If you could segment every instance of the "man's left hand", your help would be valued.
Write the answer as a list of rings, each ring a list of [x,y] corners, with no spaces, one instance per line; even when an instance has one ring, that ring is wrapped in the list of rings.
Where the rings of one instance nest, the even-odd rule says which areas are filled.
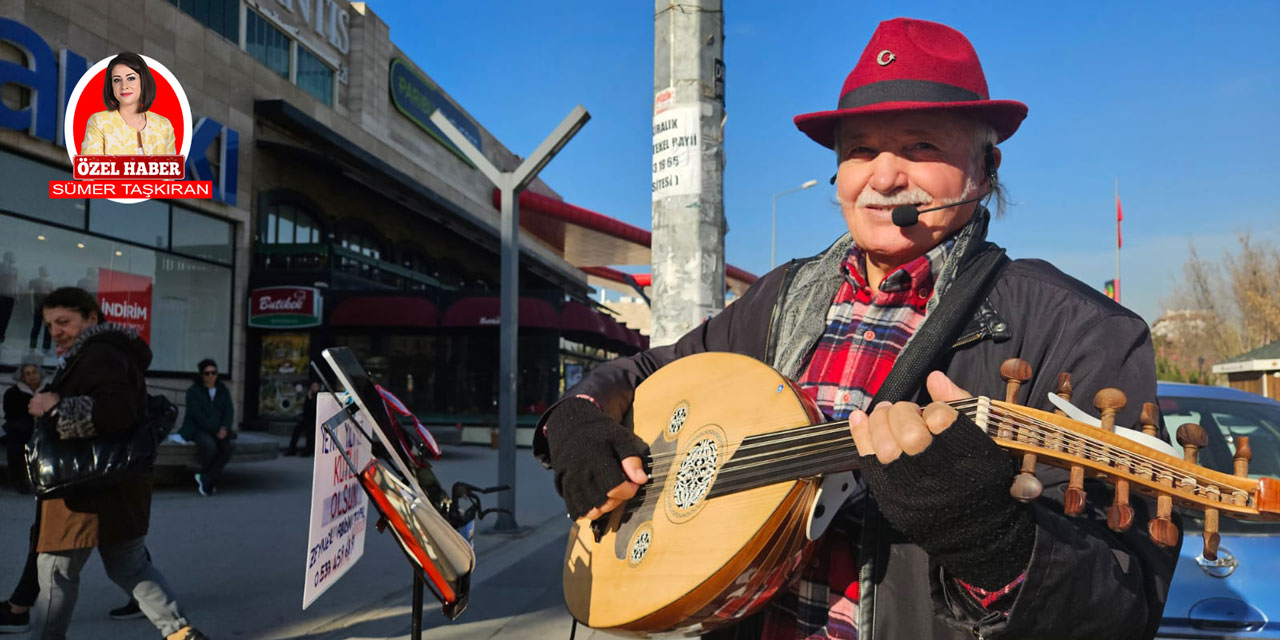
[[[940,434],[953,424],[958,414],[956,410],[945,403],[972,396],[939,371],[934,371],[927,377],[926,388],[934,401],[922,410],[917,404],[910,402],[889,403],[884,401],[874,408],[869,416],[861,411],[855,411],[850,417],[851,433],[860,455],[875,455],[882,464],[888,464],[899,458],[901,454],[915,455],[924,451],[932,442],[934,437]]]
[[[59,394],[52,392],[36,393],[29,402],[28,409],[31,416],[40,417],[44,415],[60,402],[60,398]]]
[[[928,376],[926,388],[934,401],[923,409],[911,402],[883,403],[868,415],[860,411],[850,415],[850,429],[859,453],[862,473],[882,514],[902,533],[957,578],[986,590],[1004,588],[1028,567],[1034,542],[1034,528],[1024,505],[1015,501],[1007,491],[1014,472],[1009,457],[975,424],[946,403],[971,396],[937,370]]]
[[[217,439],[225,439],[228,434],[227,428],[223,427],[219,429],[216,435]]]

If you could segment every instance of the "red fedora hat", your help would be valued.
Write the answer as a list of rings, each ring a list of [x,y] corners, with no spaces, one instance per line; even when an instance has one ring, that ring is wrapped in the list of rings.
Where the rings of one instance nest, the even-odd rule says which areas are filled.
[[[968,39],[958,31],[938,23],[897,17],[880,23],[854,69],[847,77],[841,90],[837,109],[798,115],[793,119],[797,127],[815,141],[829,148],[834,148],[834,125],[840,119],[867,114],[914,111],[946,111],[969,114],[992,125],[1001,142],[1014,134],[1027,113],[1027,106],[1021,102],[1005,100],[990,100],[986,80],[977,55]]]

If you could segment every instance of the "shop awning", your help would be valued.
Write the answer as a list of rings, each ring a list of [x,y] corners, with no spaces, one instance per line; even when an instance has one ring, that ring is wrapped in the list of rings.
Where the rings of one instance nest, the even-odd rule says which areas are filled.
[[[441,327],[497,327],[500,323],[500,299],[495,296],[484,296],[460,299],[446,309],[440,323]],[[530,297],[520,297],[518,303],[519,326],[525,328],[561,329],[561,319],[550,303],[543,299]]]
[[[341,301],[334,310],[330,319],[330,325],[337,327],[393,327],[435,328],[439,322],[439,309],[430,301],[422,298],[399,296],[355,296]]]
[[[519,197],[521,227],[561,253],[568,262],[589,273],[594,266],[616,274],[621,274],[606,265],[646,265],[650,263],[651,232],[599,213],[547,196],[526,190]],[[758,277],[736,266],[726,264],[726,286],[740,296]],[[635,276],[642,286],[649,286],[647,273]],[[494,207],[500,206],[500,193],[496,189],[493,194]],[[618,282],[626,282],[618,278],[606,278]]]
[[[580,334],[605,335],[606,327],[604,317],[601,313],[590,308],[586,305],[576,301],[570,301],[565,303],[561,313],[561,329],[568,334]]]

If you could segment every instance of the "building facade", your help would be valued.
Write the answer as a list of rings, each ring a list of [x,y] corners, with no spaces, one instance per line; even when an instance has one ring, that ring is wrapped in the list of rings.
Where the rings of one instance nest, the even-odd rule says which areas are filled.
[[[55,363],[36,313],[43,294],[57,286],[78,285],[94,290],[103,275],[137,278],[151,287],[150,340],[156,358],[148,382],[179,400],[201,357],[215,358],[233,390],[239,422],[247,429],[290,428],[300,414],[309,365],[328,346],[349,346],[379,379],[421,415],[478,416],[496,413],[499,233],[492,186],[427,120],[438,108],[500,168],[514,168],[519,160],[447,95],[390,40],[389,27],[363,2],[285,0],[138,0],[120,3],[0,1],[0,173],[6,185],[0,192],[0,314],[6,313],[0,371],[10,371],[25,359]],[[70,176],[70,163],[59,132],[66,95],[88,65],[121,51],[135,51],[165,64],[186,90],[194,126],[187,178],[214,181],[214,199],[117,204],[103,200],[49,200],[47,182]],[[520,405],[530,414],[546,405],[564,386],[562,360],[566,344],[602,359],[636,350],[642,342],[619,327],[607,336],[602,324],[581,335],[564,329],[565,306],[572,301],[599,315],[584,274],[551,245],[525,237],[521,259]],[[548,186],[536,180],[529,191],[559,200]]]

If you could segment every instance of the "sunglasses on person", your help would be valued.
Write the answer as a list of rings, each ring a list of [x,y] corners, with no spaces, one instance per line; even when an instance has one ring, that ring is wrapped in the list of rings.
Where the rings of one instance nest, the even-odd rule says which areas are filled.
[[[215,376],[217,375],[217,371],[213,369],[208,369],[210,370],[205,370],[201,372],[203,376]]]

